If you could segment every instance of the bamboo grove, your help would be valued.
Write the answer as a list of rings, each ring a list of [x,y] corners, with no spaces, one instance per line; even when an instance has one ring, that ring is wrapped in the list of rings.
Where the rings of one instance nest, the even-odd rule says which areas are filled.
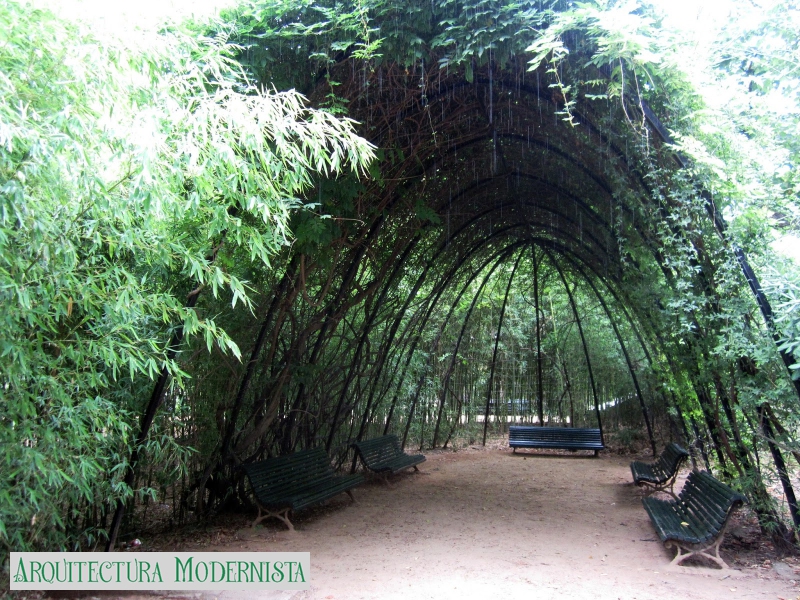
[[[337,141],[292,155],[280,145],[298,143],[309,131],[281,132],[282,115],[257,152],[247,145],[253,131],[231,127],[230,152],[244,159],[230,169],[295,173],[299,180],[274,191],[275,197],[292,198],[283,217],[250,201],[256,185],[247,174],[220,190],[229,173],[202,181],[189,169],[176,173],[178,203],[212,204],[214,223],[202,239],[209,216],[199,209],[181,217],[162,211],[163,239],[193,237],[192,257],[161,262],[154,246],[125,248],[120,259],[154,288],[143,292],[170,295],[169,309],[133,325],[159,348],[154,367],[109,373],[81,384],[81,392],[119,409],[119,423],[86,425],[105,454],[92,476],[105,485],[51,504],[74,522],[52,521],[62,537],[9,536],[9,526],[23,530],[48,517],[27,501],[23,519],[5,523],[4,539],[33,548],[48,542],[75,548],[116,539],[144,525],[142,509],[155,502],[169,505],[173,522],[208,517],[221,509],[248,505],[241,463],[322,445],[343,470],[355,466],[349,443],[387,432],[397,433],[405,444],[425,449],[484,443],[513,421],[597,427],[622,446],[638,439],[655,453],[669,439],[691,446],[697,466],[712,469],[746,493],[766,532],[790,545],[799,522],[791,480],[797,469],[798,385],[790,376],[795,361],[779,318],[756,274],[765,259],[722,216],[729,200],[702,169],[678,151],[669,131],[685,132],[701,101],[679,74],[641,61],[630,49],[602,27],[605,5],[589,11],[539,1],[510,3],[486,0],[406,2],[374,1],[335,3],[252,2],[232,10],[202,33],[231,47],[230,61],[246,75],[231,85],[247,99],[267,90],[299,90],[326,119]],[[54,348],[71,344],[66,329],[83,332],[70,351],[90,353],[103,341],[102,316],[81,305],[76,291],[51,330],[37,322],[18,326],[21,335],[40,339],[52,373],[64,366]],[[80,397],[32,399],[25,437],[4,442],[42,449],[56,442],[46,432],[54,401],[78,406]],[[13,402],[26,376],[2,373],[5,402]],[[286,238],[265,249],[264,236],[285,226]],[[212,71],[202,85],[212,89],[220,75]],[[215,102],[222,123],[230,102]],[[28,374],[29,392],[42,387]],[[5,186],[4,207],[15,202]]]

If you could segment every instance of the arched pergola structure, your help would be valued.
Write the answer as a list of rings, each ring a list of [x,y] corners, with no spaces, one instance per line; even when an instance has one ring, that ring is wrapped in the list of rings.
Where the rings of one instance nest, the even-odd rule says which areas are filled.
[[[299,330],[283,339],[284,353],[276,383],[258,407],[266,417],[251,416],[253,431],[263,436],[266,419],[275,420],[275,449],[284,452],[316,440],[333,452],[366,433],[378,406],[389,405],[380,428],[402,427],[406,434],[434,356],[428,344],[438,345],[459,301],[474,300],[498,265],[524,259],[525,263],[545,263],[571,278],[589,281],[603,305],[626,306],[625,325],[648,332],[637,336],[637,353],[649,356],[659,327],[650,320],[658,306],[640,306],[629,298],[643,259],[651,270],[661,269],[660,243],[651,228],[653,214],[669,208],[652,204],[652,164],[671,163],[671,151],[631,126],[625,118],[637,109],[614,102],[588,102],[573,110],[577,128],[563,122],[563,99],[551,86],[545,69],[529,72],[524,61],[501,68],[491,62],[475,71],[471,82],[459,71],[448,72],[437,65],[413,71],[396,64],[384,64],[365,72],[350,59],[330,71],[340,84],[335,90],[383,156],[376,179],[354,185],[345,211],[340,200],[342,182],[321,182],[316,193],[322,212],[332,217],[321,221],[305,218],[295,226],[299,240],[274,300],[287,306],[282,316],[269,312],[261,327],[285,332],[290,317]],[[257,438],[237,432],[231,419],[226,453],[238,455]],[[649,428],[646,404],[622,335],[611,320]],[[328,232],[329,247],[322,248],[304,235],[313,224]],[[440,389],[433,445],[441,444],[438,433],[447,396]],[[330,93],[329,84],[323,79],[311,98],[320,102]],[[298,381],[297,369],[319,369],[308,383]],[[446,389],[456,364],[452,359],[443,373],[442,386]],[[349,336],[345,351],[332,345]],[[459,350],[441,349],[454,360]],[[423,353],[429,357],[420,364],[411,363]],[[236,399],[243,401],[247,391],[241,387]],[[398,414],[397,405],[406,401],[405,412]],[[460,349],[464,333],[454,335]],[[407,398],[398,390],[411,385]],[[334,258],[322,266],[326,252]]]
[[[321,444],[343,466],[353,441],[392,430],[427,448],[447,445],[463,423],[478,423],[484,436],[502,401],[527,403],[526,415],[534,422],[602,422],[602,413],[620,397],[618,390],[604,395],[597,377],[599,327],[615,349],[602,355],[628,377],[625,387],[655,455],[657,437],[671,437],[656,427],[668,421],[731,479],[757,470],[757,450],[742,432],[746,426],[754,436],[764,427],[763,412],[741,404],[736,391],[743,377],[759,377],[758,368],[787,379],[778,357],[753,369],[746,356],[736,363],[720,348],[732,310],[744,315],[737,334],[755,344],[771,331],[749,314],[768,308],[743,254],[724,240],[724,224],[711,199],[691,182],[649,106],[628,94],[593,96],[585,90],[603,86],[612,72],[591,64],[591,38],[577,35],[567,41],[576,51],[554,68],[551,62],[532,69],[524,48],[537,38],[515,29],[530,21],[545,26],[549,11],[527,4],[500,26],[498,17],[484,50],[459,53],[441,37],[454,22],[478,8],[441,3],[423,7],[412,3],[376,14],[354,7],[364,26],[360,39],[337,44],[328,21],[319,21],[321,42],[309,7],[260,21],[252,15],[240,60],[262,83],[301,88],[315,106],[326,107],[358,121],[361,135],[377,147],[379,158],[368,179],[319,180],[308,200],[315,208],[294,215],[294,241],[270,275],[252,277],[260,302],[254,318],[226,323],[247,358],[240,366],[199,359],[190,368],[202,386],[190,392],[196,416],[193,426],[205,433],[198,474],[190,488],[204,490],[213,479],[234,486],[240,463]],[[510,301],[517,295],[531,296],[524,363],[525,399],[498,392],[511,380],[496,368]],[[543,333],[555,331],[554,311],[543,308],[545,287],[550,308],[558,297],[580,351],[572,364],[543,345]],[[749,490],[763,515],[775,520],[762,482]],[[571,395],[569,412],[554,397],[570,394],[579,375],[583,392],[578,410]],[[377,34],[386,34],[380,57],[363,51]],[[424,31],[412,36],[419,10],[426,13]],[[567,81],[582,82],[584,91],[570,91]]]

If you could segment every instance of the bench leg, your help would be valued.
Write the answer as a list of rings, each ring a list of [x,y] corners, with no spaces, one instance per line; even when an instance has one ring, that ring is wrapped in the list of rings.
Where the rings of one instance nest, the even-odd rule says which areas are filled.
[[[658,492],[662,492],[667,494],[671,496],[675,501],[679,500],[673,489],[671,485],[663,485],[655,484],[647,482],[642,482],[644,483],[639,486],[645,489],[645,493],[649,496]]]
[[[676,481],[678,473],[677,472],[672,475],[670,479],[661,484],[646,482],[641,482],[653,487],[649,494],[657,492],[663,492],[670,495],[673,499],[677,501],[678,499],[677,495],[674,492],[674,485]]]
[[[670,564],[673,565],[680,565],[682,561],[694,555],[698,554],[707,557],[718,565],[723,569],[730,569],[729,565],[719,556],[719,547],[723,538],[721,535],[713,545],[714,555],[705,552],[713,547],[709,546],[700,550],[692,550],[681,547],[678,543],[673,542],[669,542],[665,545],[673,545],[676,549],[676,555]]]
[[[670,495],[676,501],[678,500],[678,496],[674,493],[674,488],[675,478],[674,476],[669,484],[669,488],[668,490],[666,485],[660,490]]]
[[[290,531],[294,531],[295,529],[288,517],[288,515],[291,509],[288,508],[275,512],[264,509],[259,505],[259,512],[258,516],[251,526],[254,527],[263,520],[270,517],[276,517],[285,523]]]
[[[347,490],[345,490],[345,491],[350,498],[353,503],[357,502],[356,501],[351,490],[349,489]]]
[[[670,482],[666,482],[663,484],[658,484],[647,481],[640,480],[634,482],[636,486],[643,490],[646,495],[649,496],[657,492],[663,492],[671,496],[674,500],[678,501],[678,497],[674,492],[674,487],[675,479],[673,478]]]

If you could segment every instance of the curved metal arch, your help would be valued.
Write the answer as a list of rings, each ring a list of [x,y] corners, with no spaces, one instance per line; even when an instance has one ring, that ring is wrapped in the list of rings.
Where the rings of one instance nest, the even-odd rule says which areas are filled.
[[[499,250],[483,262],[466,281],[452,303],[448,314],[439,326],[440,330],[438,338],[452,315],[455,306],[474,279],[491,263],[500,260],[511,253],[518,247],[524,245],[524,242],[520,241],[509,245]],[[424,371],[418,383],[408,418],[403,438],[402,446],[405,446],[408,432],[423,381]],[[425,369],[427,372],[427,364]]]
[[[573,204],[582,208],[584,213],[611,235],[611,228],[607,221],[597,213],[594,209],[572,192],[538,176],[521,171],[514,171],[491,177],[487,177],[476,180],[470,185],[458,191],[452,198],[448,197],[448,202],[457,202],[461,198],[465,198],[470,194],[478,195],[477,189],[488,186],[498,181],[503,181],[513,178],[517,180],[533,181],[545,188],[552,188],[551,194],[562,195]],[[445,208],[441,205],[436,205],[441,207],[436,211],[439,215]],[[509,206],[515,204],[510,202]],[[535,194],[537,198],[541,196]],[[515,187],[523,187],[518,185]]]
[[[574,218],[564,213],[558,211],[553,204],[540,204],[535,202],[535,200],[515,200],[499,204],[495,204],[479,213],[475,213],[470,220],[462,225],[467,227],[478,224],[481,220],[494,213],[501,212],[508,209],[511,214],[516,209],[527,208],[531,208],[554,215],[558,218],[574,226],[579,234],[585,233],[597,248],[601,249],[608,246],[607,239],[605,244],[594,235],[592,228],[583,229],[581,222],[576,222]],[[460,231],[450,234],[447,239],[450,241],[455,241],[462,232]],[[573,232],[560,228],[557,228],[564,233],[566,237],[571,239],[574,237]],[[552,227],[552,223],[546,224],[542,222],[540,227],[545,228]],[[525,224],[530,223],[526,219]]]
[[[598,256],[598,251],[604,251],[603,246],[599,245],[590,244],[587,235],[586,240],[582,240],[576,236],[570,235],[571,231],[566,230],[561,227],[550,222],[545,218],[538,218],[534,217],[522,222],[515,220],[499,223],[503,226],[502,231],[509,233],[515,230],[520,229],[527,230],[543,236],[550,235],[553,239],[568,240],[576,246],[576,252],[578,249],[587,254],[593,256]],[[487,211],[486,217],[500,210],[499,207],[497,210]],[[466,230],[460,235],[468,235],[472,231]],[[475,224],[478,232],[482,231],[479,227],[479,222]],[[459,238],[452,238],[452,241],[457,242]],[[607,257],[603,253],[601,257]]]
[[[600,433],[601,441],[604,445],[604,436],[597,392],[592,365],[581,321],[572,291],[570,291],[569,286],[564,271],[548,250],[543,250],[558,273],[563,286],[566,293],[576,321],[587,366],[590,382],[591,389],[594,401],[596,416]]]

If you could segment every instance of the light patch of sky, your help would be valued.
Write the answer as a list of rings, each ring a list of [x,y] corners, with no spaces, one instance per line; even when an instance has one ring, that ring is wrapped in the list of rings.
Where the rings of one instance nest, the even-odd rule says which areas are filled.
[[[800,264],[800,239],[797,235],[791,234],[780,234],[771,244],[772,248],[779,254],[792,259],[798,264]]]
[[[672,28],[691,34],[698,41],[708,41],[713,35],[714,31],[723,27],[731,15],[733,2],[729,0],[707,0],[700,2],[696,0],[651,0],[652,4],[661,11],[664,16],[664,24]]]
[[[145,30],[154,29],[166,23],[189,19],[203,20],[214,17],[221,9],[237,3],[237,0],[138,0],[134,2],[123,2],[119,0],[34,0],[33,5],[46,7],[65,18],[82,22],[93,28],[107,28],[115,30],[118,34],[134,28]]]
[[[709,61],[713,44],[731,27],[737,29],[745,25],[753,25],[775,5],[775,0],[757,0],[753,1],[731,0],[650,0],[651,4],[663,15],[663,27],[679,32],[683,40],[681,66],[703,95],[708,106],[714,110],[723,110],[734,103],[741,103],[744,98],[736,82],[717,80],[713,86],[707,84],[714,79],[711,73],[712,66]],[[800,264],[800,236],[777,230],[773,230],[773,239],[770,244],[775,252]],[[763,95],[757,99],[764,107],[778,114],[796,111],[796,106],[777,89],[775,93]],[[786,166],[780,166],[776,169],[775,156],[764,153],[765,169],[785,170]],[[751,103],[755,100],[750,96],[744,100]],[[782,44],[777,38],[773,43]]]
[[[707,0],[703,1],[689,0],[651,0],[652,4],[663,17],[663,28],[676,32],[681,43],[677,49],[680,67],[703,92],[707,102],[713,106],[725,104],[720,94],[702,84],[707,81],[711,65],[709,59],[713,45],[717,40],[721,31],[730,25],[733,20],[739,17],[736,6],[742,4],[741,0]]]

